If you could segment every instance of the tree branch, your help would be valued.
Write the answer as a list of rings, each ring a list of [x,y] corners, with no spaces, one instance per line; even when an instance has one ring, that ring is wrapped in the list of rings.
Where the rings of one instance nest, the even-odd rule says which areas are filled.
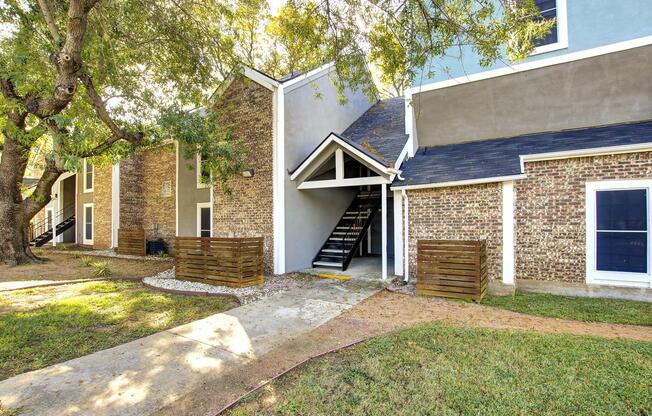
[[[95,111],[99,118],[110,130],[113,136],[109,141],[108,146],[120,140],[124,140],[134,144],[139,144],[142,140],[144,136],[142,132],[132,133],[120,128],[109,114],[107,109],[105,103],[97,92],[93,84],[91,77],[87,74],[82,72],[79,76],[80,80],[85,87],[88,96]]]
[[[55,21],[50,11],[50,9],[46,1],[47,0],[38,0],[38,3],[45,20],[47,24],[49,30],[54,40],[57,45],[59,44],[61,39],[60,34]]]

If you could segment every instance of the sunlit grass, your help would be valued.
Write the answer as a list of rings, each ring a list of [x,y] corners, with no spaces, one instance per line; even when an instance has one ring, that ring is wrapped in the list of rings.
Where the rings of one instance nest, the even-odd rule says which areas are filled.
[[[561,296],[537,293],[518,293],[512,296],[488,296],[481,302],[485,305],[497,307],[517,312],[549,317],[583,321],[652,326],[652,303],[610,299]]]
[[[233,415],[543,415],[652,415],[652,343],[622,341],[597,338],[444,326],[440,324],[429,324],[378,337],[352,348],[317,359],[274,382],[256,394],[249,396],[232,411]]]
[[[147,289],[139,282],[114,281],[82,283],[53,288],[37,288],[0,294],[0,347],[0,380],[23,372],[32,370],[108,348],[237,306],[233,299],[224,297],[195,297],[162,293]],[[30,297],[34,298],[35,308],[25,309],[25,303],[30,304]],[[52,301],[42,302],[43,296],[52,294]],[[55,291],[64,291],[64,295],[54,296]]]

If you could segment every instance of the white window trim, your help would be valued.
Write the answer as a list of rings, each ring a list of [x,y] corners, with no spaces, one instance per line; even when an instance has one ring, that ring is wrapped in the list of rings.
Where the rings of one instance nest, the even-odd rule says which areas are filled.
[[[586,280],[587,284],[625,286],[647,288],[652,287],[652,276],[650,272],[651,244],[651,233],[650,224],[651,211],[650,201],[652,190],[652,179],[642,179],[638,180],[586,182]],[[647,244],[648,248],[647,259],[647,273],[600,271],[596,270],[596,192],[607,190],[627,190],[630,189],[647,189],[647,231],[648,239]]]
[[[202,179],[201,153],[197,153],[196,156],[196,183],[197,189],[205,189],[210,187],[210,184],[203,183],[201,179]]]
[[[87,178],[87,168],[88,164],[86,159],[84,159],[83,164],[83,193],[88,193],[93,192],[94,188],[95,167],[93,166],[92,178],[91,182],[90,187],[88,187]]]
[[[207,203],[197,203],[196,214],[196,220],[197,226],[196,231],[197,237],[201,237],[201,209],[205,208],[209,208],[210,212],[210,237],[213,237],[212,211],[212,206],[210,202],[205,202]]]
[[[94,209],[94,203],[84,203],[83,206],[82,216],[83,220],[82,225],[82,241],[84,245],[94,245],[94,224],[95,220]],[[86,207],[90,207],[92,212],[91,217],[91,229],[92,239],[86,239]]]
[[[557,37],[557,42],[537,47],[530,56],[533,56],[554,51],[568,48],[568,32],[567,9],[567,0],[556,0]]]

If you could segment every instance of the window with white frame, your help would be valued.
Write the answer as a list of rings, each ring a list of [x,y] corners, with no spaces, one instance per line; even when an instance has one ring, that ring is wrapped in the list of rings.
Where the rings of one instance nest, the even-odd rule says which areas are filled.
[[[555,23],[549,34],[534,41],[536,47],[534,54],[544,53],[568,47],[568,37],[566,4],[566,0],[535,0],[535,4],[539,9],[542,19],[549,20],[555,19]]]
[[[83,168],[83,188],[84,192],[93,192],[94,182],[94,168],[93,164],[88,162],[84,159]]]
[[[650,287],[652,283],[650,272],[650,206],[649,202],[652,180],[634,180],[630,181],[611,181],[586,183],[587,207],[587,283],[617,284],[631,286]]]
[[[206,165],[207,157],[205,154],[198,153],[197,156],[196,166],[197,176],[197,188],[204,188],[208,187],[211,179],[211,175],[210,171]]]
[[[212,229],[211,212],[210,203],[197,203],[197,237],[212,237]]]
[[[83,239],[82,237],[83,244],[89,245],[93,245],[94,224],[94,220],[93,203],[88,203],[83,205]]]

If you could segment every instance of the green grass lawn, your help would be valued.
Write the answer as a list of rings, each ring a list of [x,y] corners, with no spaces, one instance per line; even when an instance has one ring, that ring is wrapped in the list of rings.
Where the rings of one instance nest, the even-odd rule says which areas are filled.
[[[196,297],[167,294],[146,289],[140,282],[113,281],[109,282],[93,282],[0,293],[0,379],[61,362],[114,346],[235,307],[237,303],[230,297]]]
[[[378,337],[352,348],[314,360],[249,396],[229,413],[235,415],[466,415],[652,415],[652,343],[634,342],[565,335],[555,335],[443,326],[439,324],[429,324]]]
[[[484,299],[482,304],[518,312],[542,316],[583,321],[652,326],[652,303],[610,299],[594,298],[570,297],[536,293],[518,293],[513,296],[489,296]]]

